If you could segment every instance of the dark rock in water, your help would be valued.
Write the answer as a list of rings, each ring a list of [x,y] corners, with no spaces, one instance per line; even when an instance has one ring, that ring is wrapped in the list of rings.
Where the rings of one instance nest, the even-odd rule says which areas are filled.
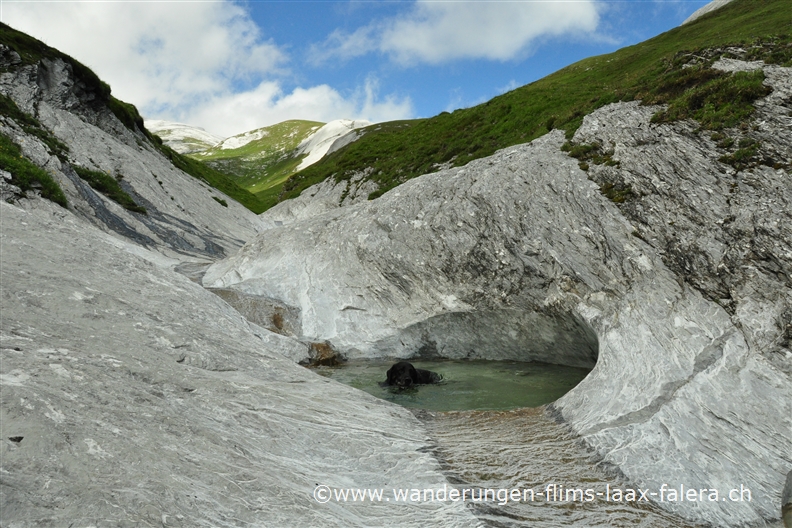
[[[401,388],[409,388],[418,385],[438,383],[442,380],[442,376],[434,372],[423,369],[417,369],[410,362],[402,361],[393,365],[387,372],[387,377],[385,382],[381,383],[382,386],[393,386]]]

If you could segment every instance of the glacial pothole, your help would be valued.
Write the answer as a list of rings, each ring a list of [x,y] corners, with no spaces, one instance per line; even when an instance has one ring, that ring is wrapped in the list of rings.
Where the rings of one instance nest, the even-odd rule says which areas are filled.
[[[370,360],[349,360],[339,367],[316,367],[316,373],[354,387],[380,398],[411,408],[435,411],[484,410],[502,410],[540,406],[553,402],[577,385],[591,370],[586,368],[555,365],[537,362],[470,360],[409,360],[415,367],[432,371],[442,375],[444,380],[439,384],[423,385],[405,390],[379,386],[385,379],[387,370],[395,361],[382,359]]]

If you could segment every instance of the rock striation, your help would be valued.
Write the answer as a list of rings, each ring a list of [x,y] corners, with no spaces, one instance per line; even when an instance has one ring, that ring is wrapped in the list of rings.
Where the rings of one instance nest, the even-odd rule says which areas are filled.
[[[608,464],[641,488],[680,487],[726,491],[743,486],[752,490],[752,502],[664,502],[659,505],[692,521],[721,526],[753,525],[780,519],[783,482],[792,464],[792,319],[792,182],[790,178],[792,69],[760,65],[773,92],[759,103],[750,126],[724,132],[735,140],[758,144],[753,162],[734,166],[732,153],[692,122],[653,124],[650,117],[659,109],[634,102],[611,104],[586,117],[571,143],[598,146],[611,162],[585,165],[563,153],[564,134],[555,131],[526,145],[512,147],[470,164],[413,179],[371,202],[333,203],[331,182],[312,189],[298,207],[285,205],[261,216],[268,230],[244,246],[237,254],[208,268],[203,285],[276,299],[300,311],[303,338],[327,342],[350,357],[437,355],[447,357],[538,360],[571,365],[595,365],[591,375],[554,405],[553,410]],[[722,61],[716,68],[758,67]]]
[[[101,231],[49,201],[31,200],[22,207],[1,202],[3,264],[0,270],[3,309],[0,313],[0,415],[3,436],[0,440],[0,524],[12,528],[39,526],[118,526],[237,527],[241,524],[276,526],[375,526],[397,518],[400,526],[478,526],[478,522],[460,503],[318,502],[312,496],[318,484],[339,488],[441,487],[447,482],[428,450],[427,436],[411,412],[310,372],[288,358],[306,354],[305,346],[291,339],[272,334],[247,321],[220,298],[160,264],[161,257]]]
[[[68,148],[66,160],[54,155],[42,139],[9,115],[0,118],[0,132],[20,146],[25,157],[57,179],[68,197],[68,210],[28,192],[24,199],[5,173],[0,180],[0,243],[2,259],[0,274],[0,525],[11,528],[42,526],[135,526],[228,527],[246,525],[289,526],[376,526],[398,519],[399,525],[472,527],[480,524],[461,503],[318,502],[313,494],[319,484],[335,489],[440,488],[448,483],[432,455],[425,431],[411,412],[317,375],[295,363],[331,347],[318,341],[312,347],[289,336],[300,315],[278,302],[267,304],[229,292],[228,302],[196,283],[208,262],[231,253],[263,228],[255,215],[221,194],[177,169],[140,134],[130,131],[75,75],[71,64],[60,59],[22,65],[19,55],[5,47],[0,48],[0,90]],[[95,191],[75,174],[72,164],[119,177],[123,187],[148,214],[132,213]],[[243,317],[231,304],[263,324],[271,323],[277,334]]]
[[[201,181],[179,170],[139,133],[132,132],[105,106],[96,103],[96,95],[87,90],[74,75],[72,65],[61,59],[43,59],[35,64],[21,64],[17,53],[0,45],[0,93],[12,99],[23,112],[35,116],[42,125],[69,148],[68,162],[61,160],[35,135],[29,133],[9,116],[0,120],[0,131],[20,146],[25,157],[51,174],[61,186],[74,213],[101,229],[118,237],[157,251],[174,264],[188,260],[206,262],[230,254],[261,229],[259,218],[238,203]],[[130,212],[92,188],[74,172],[72,165],[108,174],[119,181],[122,187],[148,214]]]

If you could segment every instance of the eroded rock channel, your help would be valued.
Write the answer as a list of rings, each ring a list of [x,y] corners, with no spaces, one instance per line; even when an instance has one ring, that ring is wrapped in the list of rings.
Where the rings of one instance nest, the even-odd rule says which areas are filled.
[[[792,384],[789,367],[790,258],[792,196],[788,168],[759,163],[735,167],[709,134],[692,122],[654,123],[651,118],[661,108],[624,102],[608,105],[586,116],[571,144],[600,145],[613,163],[584,165],[561,150],[567,139],[557,130],[529,143],[504,149],[490,157],[410,180],[375,200],[327,210],[326,203],[311,216],[309,192],[298,215],[277,207],[265,214],[279,220],[233,256],[210,267],[203,284],[273,298],[300,309],[303,333],[318,341],[328,341],[350,358],[409,357],[431,349],[446,357],[469,357],[463,341],[481,340],[508,350],[508,324],[475,325],[489,314],[532,314],[589,328],[598,341],[598,360],[590,375],[553,405],[559,416],[588,447],[637,487],[659,489],[663,484],[729,490],[741,485],[753,490],[752,502],[710,501],[663,503],[665,510],[692,521],[724,526],[755,525],[780,518],[781,490],[792,463]],[[758,102],[749,128],[724,132],[757,141],[786,160],[792,151],[788,112],[792,88],[791,68],[762,66],[771,94]],[[609,195],[609,184],[625,191]]]

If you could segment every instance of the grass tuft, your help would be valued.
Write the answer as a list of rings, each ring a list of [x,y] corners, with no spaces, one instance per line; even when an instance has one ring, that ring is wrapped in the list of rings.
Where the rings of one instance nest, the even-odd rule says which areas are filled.
[[[765,74],[760,70],[749,72],[739,72],[732,74],[720,72],[707,68],[687,68],[682,71],[685,83],[692,83],[689,87],[674,97],[658,97],[659,102],[669,101],[669,108],[654,115],[652,119],[653,123],[664,123],[687,119],[695,119],[703,129],[720,130],[733,127],[747,120],[753,113],[755,109],[752,104],[756,100],[769,94],[773,90],[763,84]],[[673,90],[679,89],[679,85],[674,85]]]
[[[10,98],[4,95],[0,94],[0,115],[8,117],[14,120],[26,133],[36,137],[46,145],[50,153],[57,156],[64,162],[69,151],[68,146],[59,140],[46,129],[42,126],[40,122],[32,116],[20,110],[14,101]]]
[[[141,132],[151,140],[155,142],[153,135],[149,133],[145,127],[143,119],[134,105],[121,101],[110,95],[107,101],[107,106],[122,123],[125,127],[134,132]]]
[[[93,188],[117,203],[127,210],[143,214],[147,214],[146,209],[134,202],[130,195],[122,189],[118,181],[110,175],[75,165],[71,165],[79,177],[85,181]]]
[[[58,184],[47,172],[35,165],[22,155],[21,149],[9,138],[4,135],[0,135],[0,168],[11,174],[11,183],[20,188],[23,193],[32,190],[38,190],[43,198],[47,199],[63,207],[67,207],[67,200],[62,190]]]

